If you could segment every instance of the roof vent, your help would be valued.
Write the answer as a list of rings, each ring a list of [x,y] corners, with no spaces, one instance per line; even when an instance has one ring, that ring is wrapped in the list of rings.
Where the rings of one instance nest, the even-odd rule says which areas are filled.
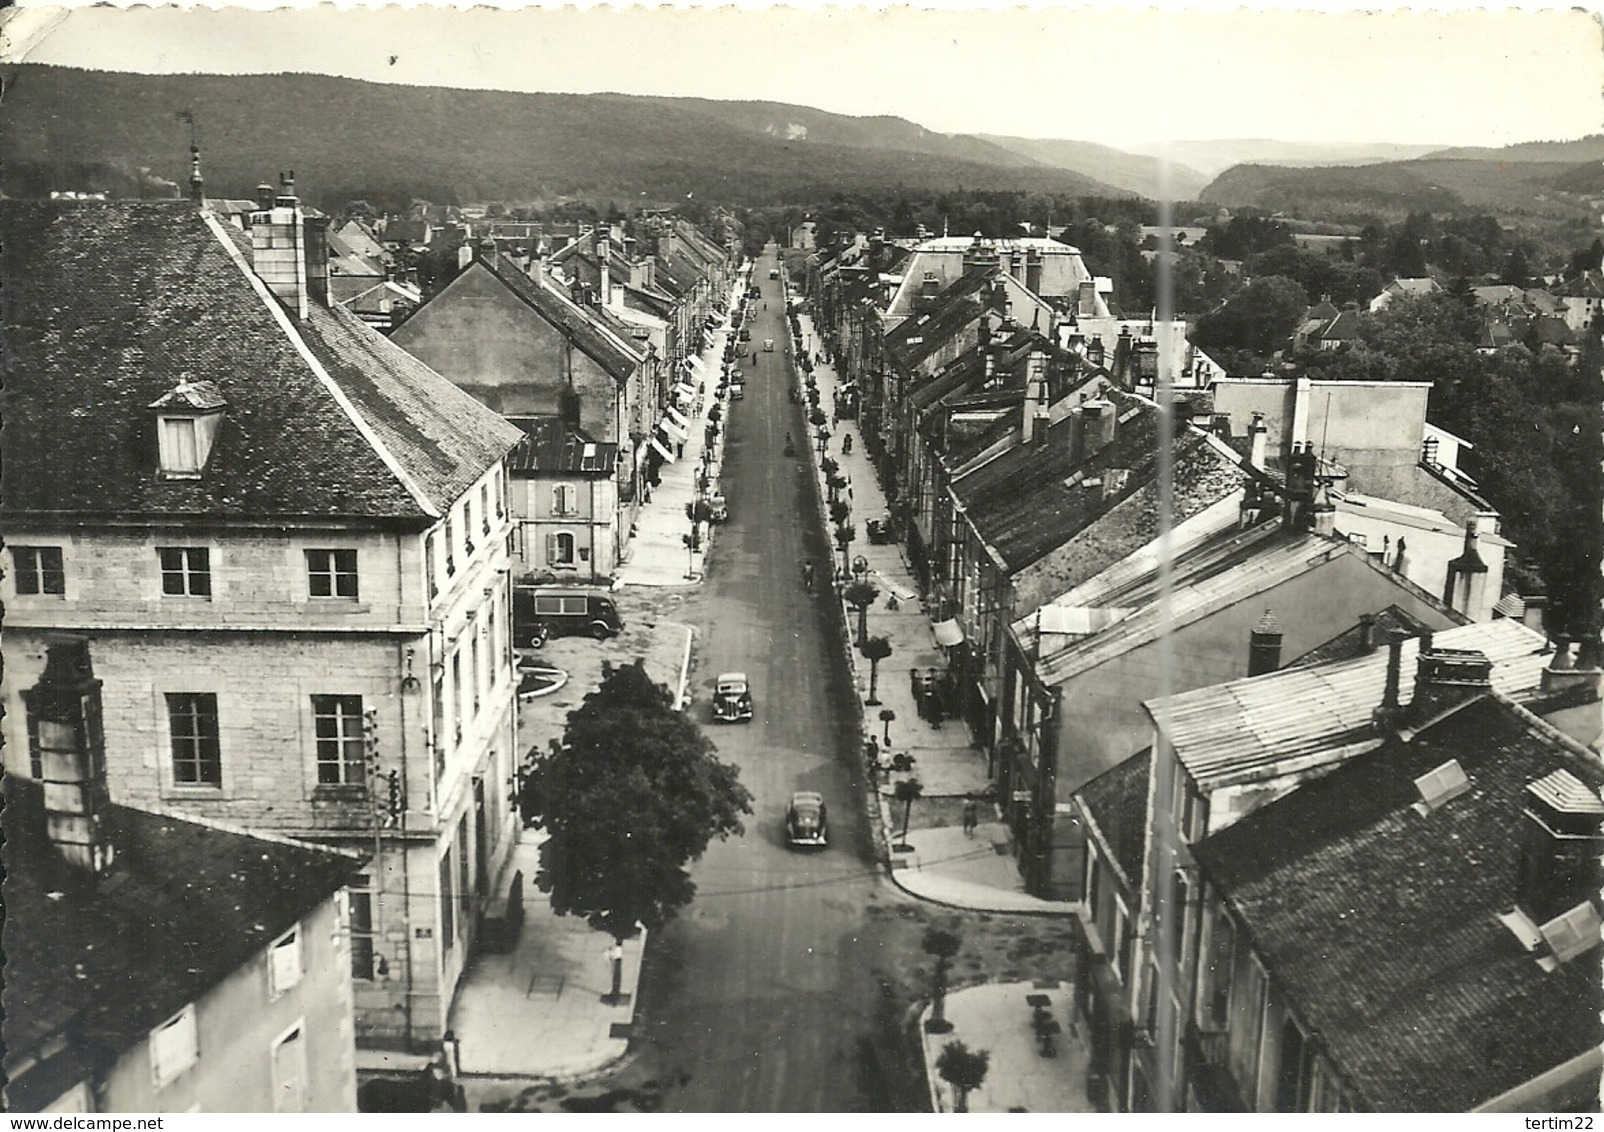
[[[1421,795],[1421,800],[1410,807],[1422,816],[1432,813],[1453,799],[1467,792],[1470,788],[1470,780],[1456,759],[1451,759],[1433,770],[1415,779],[1415,784]]]
[[[1591,902],[1584,901],[1563,914],[1543,924],[1540,929],[1542,937],[1552,954],[1538,959],[1538,965],[1545,971],[1555,970],[1558,966],[1592,949],[1600,940],[1600,929],[1604,924],[1597,910]]]

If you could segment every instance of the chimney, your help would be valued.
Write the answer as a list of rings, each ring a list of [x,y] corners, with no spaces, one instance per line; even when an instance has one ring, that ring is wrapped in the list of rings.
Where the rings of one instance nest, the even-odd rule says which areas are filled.
[[[1474,619],[1484,618],[1488,612],[1483,607],[1489,573],[1487,566],[1478,553],[1478,517],[1472,516],[1466,522],[1462,554],[1448,563],[1443,601],[1453,609]]]
[[[610,240],[604,235],[597,242],[596,252],[600,268],[600,305],[609,308],[612,304],[612,294],[610,264]]]
[[[1069,435],[1070,445],[1070,466],[1078,466],[1086,459],[1086,422],[1085,407],[1081,405],[1071,410]]]
[[[1096,285],[1094,279],[1089,278],[1080,281],[1078,285],[1077,306],[1077,314],[1082,317],[1094,317],[1096,313]]]
[[[1370,654],[1374,652],[1378,645],[1378,633],[1377,614],[1364,613],[1359,616],[1360,646],[1363,653]]]
[[[1291,430],[1289,439],[1295,446],[1307,443],[1308,420],[1312,383],[1308,377],[1298,377],[1294,386],[1294,398]]]
[[[1407,714],[1411,726],[1421,726],[1446,711],[1491,691],[1490,676],[1492,664],[1483,653],[1477,650],[1433,648],[1429,636],[1421,636],[1414,692]]]
[[[1116,342],[1112,369],[1115,380],[1121,387],[1128,390],[1132,388],[1130,377],[1133,340],[1128,327],[1122,327]]]
[[[1289,527],[1297,532],[1313,530],[1315,523],[1314,507],[1315,503],[1317,458],[1312,451],[1306,451],[1299,443],[1294,443],[1288,459],[1286,482],[1286,518]]]
[[[1389,651],[1386,666],[1382,703],[1373,712],[1374,723],[1383,731],[1392,731],[1401,716],[1400,698],[1402,645],[1407,635],[1394,630],[1390,635],[1388,645]]]
[[[1596,793],[1566,769],[1558,769],[1527,785],[1523,794],[1521,843],[1516,885],[1517,904],[1539,926],[1597,896],[1601,885],[1599,859],[1604,847],[1604,805]]]
[[[254,272],[296,319],[306,319],[308,295],[307,263],[303,218],[298,199],[294,196],[294,182],[292,173],[281,175],[281,188],[270,209],[253,215],[251,226]]]
[[[1252,677],[1274,672],[1280,668],[1283,634],[1280,626],[1272,611],[1267,609],[1259,621],[1250,632],[1248,676]]]
[[[1429,466],[1439,466],[1439,437],[1428,435],[1423,439],[1422,454],[1422,461]]]
[[[258,211],[269,211],[273,205],[274,192],[272,186],[266,182],[258,184],[256,191],[256,200]]]
[[[1025,287],[1034,294],[1041,295],[1043,272],[1043,258],[1039,249],[1031,248],[1026,251],[1025,266]]]
[[[1266,468],[1267,452],[1267,440],[1268,432],[1263,413],[1254,411],[1249,429],[1250,447],[1249,463],[1254,469],[1262,471]]]
[[[1039,445],[1045,441],[1050,420],[1047,407],[1046,353],[1038,346],[1031,350],[1027,358],[1025,389],[1022,418],[1022,435],[1026,444]]]
[[[191,153],[192,165],[190,180],[191,200],[198,206],[204,204],[204,181],[201,173],[199,151],[198,145],[191,145],[190,149]]]
[[[327,216],[305,217],[306,272],[309,297],[327,309],[331,304],[330,287],[328,231],[332,219]]]
[[[1117,424],[1115,404],[1100,396],[1088,401],[1082,408],[1084,416],[1084,456],[1088,458],[1095,455],[1112,444],[1115,440]]]
[[[108,803],[100,706],[100,681],[93,677],[87,639],[65,638],[47,644],[45,668],[35,686],[22,692],[31,744],[38,752],[45,803],[47,837],[65,859],[92,877],[102,875],[111,866],[115,853],[101,822]]]

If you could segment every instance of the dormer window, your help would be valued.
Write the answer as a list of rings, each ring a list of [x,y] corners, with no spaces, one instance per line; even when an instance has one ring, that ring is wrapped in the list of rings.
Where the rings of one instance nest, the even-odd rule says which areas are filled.
[[[159,471],[164,478],[177,479],[199,478],[211,454],[226,403],[217,385],[209,381],[183,381],[149,407],[156,417]]]

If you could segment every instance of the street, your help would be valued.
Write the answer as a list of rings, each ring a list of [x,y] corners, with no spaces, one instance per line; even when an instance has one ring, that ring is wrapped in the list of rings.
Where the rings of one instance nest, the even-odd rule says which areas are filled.
[[[691,709],[716,742],[722,758],[736,763],[755,800],[744,838],[714,844],[692,871],[699,891],[693,904],[652,942],[643,979],[638,1059],[671,1084],[662,1105],[668,1111],[885,1111],[885,1087],[870,1071],[876,989],[865,935],[866,903],[878,889],[857,759],[853,701],[827,591],[828,560],[804,453],[782,455],[787,430],[801,443],[808,433],[801,408],[786,396],[792,372],[779,282],[767,278],[775,259],[764,256],[753,274],[762,291],[750,329],[752,355],[738,360],[747,379],[744,399],[730,403],[723,483],[731,512],[709,559],[704,606],[710,617],[698,637]],[[788,797],[799,788],[822,792],[830,810],[830,845],[822,851],[796,852],[785,846],[781,819]],[[715,676],[730,669],[748,672],[757,710],[750,724],[713,724],[709,708]],[[809,557],[819,564],[815,595],[803,590],[801,565]],[[762,353],[763,339],[774,339],[775,352]]]

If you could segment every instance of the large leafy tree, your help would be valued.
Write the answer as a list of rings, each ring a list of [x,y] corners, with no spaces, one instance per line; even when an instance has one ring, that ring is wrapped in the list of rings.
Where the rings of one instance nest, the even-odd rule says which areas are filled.
[[[639,660],[624,666],[604,665],[602,682],[569,716],[564,737],[536,767],[532,786],[537,824],[550,835],[541,847],[537,885],[559,915],[583,915],[592,927],[622,940],[635,935],[638,927],[657,928],[693,899],[696,889],[685,866],[700,857],[712,839],[743,833],[741,815],[751,813],[751,795],[739,781],[737,768],[716,759],[714,747],[693,720],[676,709],[671,691],[650,679]]]

